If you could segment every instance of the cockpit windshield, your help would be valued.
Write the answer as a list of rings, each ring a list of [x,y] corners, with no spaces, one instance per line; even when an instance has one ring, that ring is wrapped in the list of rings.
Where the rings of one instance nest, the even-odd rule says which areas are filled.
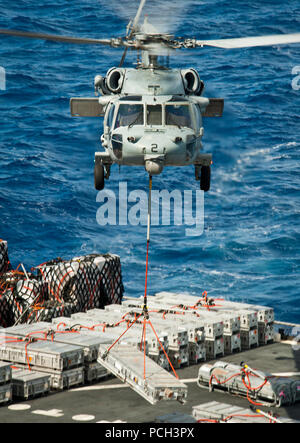
[[[144,105],[136,103],[121,103],[119,106],[115,122],[115,128],[124,127],[132,127],[138,125],[144,125],[144,119],[147,126],[177,126],[178,128],[187,127],[193,129],[192,117],[191,116],[190,107],[188,103],[168,103],[164,106],[159,104],[151,105],[146,105],[146,116],[144,117]],[[112,122],[109,124],[110,119],[111,120],[114,113],[114,108],[112,108],[108,120],[109,126],[111,126]]]
[[[139,104],[120,104],[115,124],[115,128],[122,127],[120,126],[125,126],[144,125],[144,112],[143,105]]]
[[[167,104],[165,108],[165,117],[166,125],[170,125],[174,126],[183,127],[193,128],[192,123],[189,106],[188,104],[185,105],[181,104],[175,105],[177,104]]]
[[[147,125],[151,126],[154,125],[161,126],[162,124],[162,106],[160,105],[147,105]]]

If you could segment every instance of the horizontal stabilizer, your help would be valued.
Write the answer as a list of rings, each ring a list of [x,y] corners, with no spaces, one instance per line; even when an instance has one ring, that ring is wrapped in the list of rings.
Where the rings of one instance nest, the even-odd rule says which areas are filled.
[[[86,117],[103,117],[104,115],[104,106],[99,103],[99,99],[97,98],[71,98],[70,103],[71,115],[73,116]]]
[[[224,104],[224,99],[216,98],[210,98],[209,100],[209,104],[206,108],[205,112],[201,115],[204,117],[221,117],[223,116]]]

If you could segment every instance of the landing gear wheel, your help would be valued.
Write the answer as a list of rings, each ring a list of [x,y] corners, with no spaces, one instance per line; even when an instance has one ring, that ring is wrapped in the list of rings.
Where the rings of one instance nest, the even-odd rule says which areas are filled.
[[[103,190],[105,186],[105,180],[104,182],[105,174],[104,168],[102,164],[95,164],[94,175],[94,181],[95,189],[99,191]]]
[[[210,189],[211,171],[211,167],[209,166],[202,166],[201,171],[200,185],[200,189],[204,191],[204,192],[208,192]]]

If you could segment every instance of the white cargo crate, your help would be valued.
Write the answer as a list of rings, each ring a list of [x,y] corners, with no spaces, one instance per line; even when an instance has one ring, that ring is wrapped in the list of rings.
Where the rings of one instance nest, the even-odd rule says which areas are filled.
[[[9,403],[12,399],[12,392],[11,383],[7,383],[9,384],[0,385],[0,405],[3,405]]]
[[[220,338],[210,339],[206,339],[205,343],[206,347],[206,355],[207,359],[215,359],[215,358],[224,356],[225,351],[224,346],[224,338],[222,337]]]
[[[193,407],[193,416],[198,422],[203,423],[207,422],[210,423],[213,421],[220,423],[239,423],[243,424],[262,423],[274,423],[277,421],[280,423],[300,423],[300,422],[286,417],[280,417],[278,420],[276,417],[272,418],[272,415],[268,416],[263,415],[259,412],[253,412],[248,409],[228,404],[227,404],[214,401],[202,404]]]
[[[105,346],[102,350],[101,355],[98,361],[117,377],[128,384],[134,390],[151,404],[155,404],[159,401],[164,400],[177,400],[181,402],[185,401],[187,397],[187,386],[171,374],[159,366],[152,360],[139,351],[130,346],[122,345],[115,345],[107,355]],[[144,360],[146,373],[144,378]]]
[[[20,369],[13,369],[12,374],[12,390],[13,398],[23,399],[27,399],[35,397],[44,394],[48,394],[50,390],[50,376],[39,372]]]
[[[106,368],[103,367],[100,363],[96,362],[92,362],[85,365],[84,368],[85,381],[86,383],[90,383],[98,381],[108,377],[109,373]]]
[[[218,361],[213,364],[204,364],[199,368],[198,379],[198,386],[202,387],[206,387],[212,390],[228,391],[231,395],[241,395],[254,400],[262,402],[267,405],[279,407],[285,405],[295,403],[295,380],[289,378],[275,377],[272,374],[254,369],[247,366],[242,367],[237,365],[222,361]]]
[[[11,373],[12,375],[11,365],[5,362],[1,362],[0,360],[0,385],[8,383],[11,381]]]
[[[84,382],[84,366],[79,367],[70,369],[62,371],[55,370],[47,368],[39,368],[38,372],[45,374],[50,376],[50,382],[51,390],[61,390],[68,389],[73,386],[82,385]],[[17,367],[22,369],[26,369],[26,366],[18,364]]]
[[[243,312],[243,316],[241,318],[241,328],[248,328],[257,327],[259,321],[260,322],[269,323],[274,321],[274,310],[273,308],[255,305],[245,303],[235,302],[226,300],[222,300],[217,302],[218,306],[211,306],[210,309],[216,311],[225,313],[227,311],[232,313],[234,311],[249,311],[250,315],[247,316],[246,312]],[[199,297],[193,296],[186,294],[176,293],[160,292],[162,293],[157,293],[153,299],[167,301],[168,303],[172,303],[176,302],[181,304],[193,306],[196,304],[198,300],[203,300],[203,296]],[[201,302],[197,307],[202,311],[207,308],[201,308]]]
[[[241,330],[241,344],[242,350],[248,350],[252,348],[258,347],[259,344],[258,339],[258,329],[252,329],[248,330]]]
[[[82,348],[84,355],[84,361],[89,362],[97,360],[99,351],[99,345],[104,342],[98,338],[100,337],[90,335],[89,337],[83,334],[79,331],[74,331],[66,332],[61,326],[58,330],[53,323],[42,322],[38,322],[34,324],[26,325],[23,328],[19,327],[11,328],[11,334],[16,333],[21,336],[25,336],[29,334],[32,338],[37,337],[37,331],[40,336],[47,338],[51,342],[68,344]]]
[[[201,361],[205,361],[206,359],[206,347],[205,343],[201,342],[202,343],[190,343],[189,346],[189,360],[190,364],[196,364]]]
[[[273,342],[275,333],[274,330],[274,324],[272,323],[265,324],[263,323],[259,323],[258,328],[258,340],[260,345],[265,345]]]
[[[180,341],[179,346],[185,345],[189,342],[204,341],[204,325],[197,325],[197,318],[194,319],[190,316],[171,314],[166,315],[165,318],[163,315],[164,311],[162,308],[159,313],[152,310],[150,304],[149,309],[149,315],[153,324],[163,326],[169,330],[172,328],[174,332],[177,331],[177,328],[184,328],[187,332],[188,337],[181,337]],[[133,320],[135,314],[141,314],[143,311],[140,306],[133,307],[118,305],[109,305],[104,308],[108,312],[119,312],[120,317],[126,313],[130,314],[126,317]],[[177,345],[169,336],[169,346],[172,347]],[[173,341],[174,345],[171,344]],[[143,317],[141,317],[142,322]]]
[[[231,354],[235,352],[241,352],[242,348],[241,341],[241,334],[239,333],[235,333],[237,334],[224,335],[224,346],[225,354]]]
[[[36,368],[46,368],[60,370],[60,371],[77,366],[82,365],[84,356],[83,351],[80,347],[67,344],[51,342],[42,340],[43,341],[28,342],[24,341],[16,342],[12,342],[8,341],[0,345],[0,360],[7,361],[13,363],[27,364]]]
[[[159,310],[162,315],[165,311],[166,313],[165,317],[184,324],[188,323],[191,324],[196,325],[199,327],[204,328],[205,337],[211,338],[220,337],[223,335],[224,329],[224,325],[222,319],[210,312],[206,310],[199,312],[188,310],[178,307],[176,307],[172,301],[165,302],[161,302],[154,297],[149,297],[148,306],[151,315],[151,310]],[[124,302],[128,304],[128,309],[134,310],[135,306],[139,305],[139,302],[135,300],[128,300]]]

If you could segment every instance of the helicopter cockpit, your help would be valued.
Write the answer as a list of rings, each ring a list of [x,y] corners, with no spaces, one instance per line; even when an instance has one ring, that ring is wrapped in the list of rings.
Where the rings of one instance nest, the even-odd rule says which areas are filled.
[[[189,128],[195,130],[198,125],[199,117],[194,105],[193,106],[186,100],[182,102],[174,102],[170,101],[160,104],[142,104],[139,102],[122,102],[120,101],[118,105],[112,105],[108,111],[107,120],[107,126],[112,130],[122,127],[132,128],[133,126],[158,127],[174,126],[180,129],[183,128]]]

